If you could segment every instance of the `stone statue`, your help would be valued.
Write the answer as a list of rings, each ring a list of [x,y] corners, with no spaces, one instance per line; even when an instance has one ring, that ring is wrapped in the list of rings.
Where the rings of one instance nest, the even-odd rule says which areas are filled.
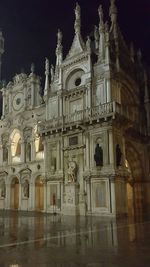
[[[96,166],[103,166],[103,151],[102,147],[99,146],[99,144],[97,144],[95,150],[94,159],[96,163]]]
[[[116,164],[117,168],[119,166],[121,166],[121,162],[122,154],[121,150],[119,146],[119,144],[117,144],[116,147]]]
[[[24,197],[29,198],[29,184],[26,180],[23,186],[23,191]]]
[[[117,9],[115,4],[115,0],[111,0],[111,4],[109,12],[109,14],[111,18],[111,24],[110,33],[116,24],[117,22]]]
[[[103,24],[104,17],[103,12],[102,5],[100,5],[98,9],[99,18],[100,20],[100,24]]]
[[[76,163],[75,161],[71,161],[70,163],[69,161],[68,174],[68,182],[76,182],[76,172],[77,168]]]

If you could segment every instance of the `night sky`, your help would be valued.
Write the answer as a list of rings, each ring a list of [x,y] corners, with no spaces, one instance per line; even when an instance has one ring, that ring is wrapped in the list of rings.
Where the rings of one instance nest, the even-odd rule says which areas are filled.
[[[30,73],[30,64],[34,61],[35,65],[36,73],[44,77],[44,65],[45,57],[50,58],[50,63],[55,64],[56,33],[59,27],[63,33],[63,46],[64,54],[65,56],[70,47],[74,36],[74,11],[76,0],[24,0],[0,0],[0,26],[2,29],[5,40],[5,54],[3,55],[2,78],[8,81],[17,73],[20,73],[23,68],[26,73]],[[144,60],[150,66],[150,0],[115,0],[118,8],[118,19],[121,30],[125,38],[128,42],[133,41],[137,48],[141,47]],[[84,38],[92,32],[94,23],[98,25],[98,15],[97,10],[99,5],[102,4],[104,8],[105,19],[109,19],[109,9],[109,0],[79,0],[78,3],[80,4],[81,8],[82,34]]]

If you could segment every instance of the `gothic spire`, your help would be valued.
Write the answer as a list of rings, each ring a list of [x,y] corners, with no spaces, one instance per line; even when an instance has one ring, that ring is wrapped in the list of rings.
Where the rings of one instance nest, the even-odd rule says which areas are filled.
[[[49,88],[49,61],[46,57],[45,62],[45,83],[44,92],[44,96],[46,96],[48,92]]]
[[[62,62],[62,38],[63,36],[61,31],[59,30],[61,29],[58,29],[57,36],[57,40],[56,55],[56,66],[59,66]]]
[[[76,3],[75,14],[75,22],[74,26],[75,32],[76,34],[80,34],[81,30],[81,11],[80,7],[78,3]]]
[[[117,12],[118,14],[117,9],[115,2],[115,0],[110,0],[111,3],[110,6],[109,14],[111,19],[111,25],[110,32],[113,31],[115,33],[117,25]]]
[[[4,39],[2,34],[2,30],[0,28],[0,82],[1,80],[1,70],[2,60],[1,57],[2,59],[2,55],[4,52]]]
[[[105,41],[104,30],[105,29],[104,24],[104,18],[102,6],[101,4],[98,9],[99,19],[100,20],[99,27],[99,33],[100,37],[99,46],[99,60],[103,60],[104,58],[104,52],[105,48],[104,50],[105,45]]]
[[[102,6],[101,4],[98,9],[99,18],[100,22],[100,26],[103,26],[104,24],[104,16]]]

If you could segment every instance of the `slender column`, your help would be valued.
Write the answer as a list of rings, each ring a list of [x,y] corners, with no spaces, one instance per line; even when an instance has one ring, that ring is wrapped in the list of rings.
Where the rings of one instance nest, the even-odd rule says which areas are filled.
[[[60,143],[58,139],[57,146],[57,153],[56,157],[57,159],[57,171],[60,170]]]
[[[89,145],[89,135],[86,135],[86,152],[85,150],[86,156],[86,168],[89,169],[90,167],[90,162],[89,158],[90,154]]]
[[[33,210],[33,200],[35,197],[33,191],[33,184],[31,181],[29,191],[29,210]]]
[[[111,89],[110,82],[110,78],[108,78],[107,81],[107,88],[106,86],[107,90],[107,103],[112,101],[111,96]]]
[[[22,186],[20,182],[19,184],[19,210],[23,209],[22,208]]]
[[[115,216],[116,214],[116,205],[115,190],[115,182],[116,181],[112,180],[110,182],[110,192],[111,190],[110,195],[111,196],[110,200],[111,204],[110,202],[111,206],[111,211]]]
[[[11,190],[11,184],[7,182],[5,183],[6,187],[6,191],[5,204],[5,209],[10,209],[11,208],[10,204],[11,192],[10,188]]]
[[[43,187],[44,185],[44,210],[46,213],[47,209],[47,183],[45,180]]]
[[[114,163],[114,154],[113,139],[113,132],[111,128],[109,131],[109,162],[112,166]]]
[[[21,144],[21,162],[25,162],[25,143],[24,140]]]

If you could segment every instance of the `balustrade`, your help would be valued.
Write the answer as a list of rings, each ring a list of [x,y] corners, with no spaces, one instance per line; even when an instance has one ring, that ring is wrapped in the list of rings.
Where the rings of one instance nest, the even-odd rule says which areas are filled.
[[[50,130],[50,131],[54,129],[67,127],[67,125],[70,126],[74,124],[79,124],[88,122],[94,120],[92,121],[96,120],[110,116],[114,116],[116,113],[126,117],[129,119],[131,119],[128,110],[124,109],[121,105],[115,102],[108,102],[110,103],[99,104],[101,105],[95,107],[89,108],[82,110],[75,111],[74,113],[67,114],[61,117],[51,119],[51,120],[43,122],[40,122],[38,126],[38,131],[41,132],[47,131]]]

